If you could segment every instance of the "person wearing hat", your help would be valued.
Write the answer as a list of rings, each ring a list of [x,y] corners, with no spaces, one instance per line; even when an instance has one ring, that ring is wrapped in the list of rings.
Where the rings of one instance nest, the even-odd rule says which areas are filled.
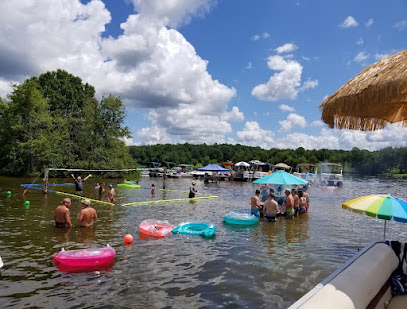
[[[191,186],[189,190],[189,198],[194,198],[196,193],[197,193],[197,191],[195,187],[195,181],[193,181]]]
[[[83,205],[83,209],[82,209],[78,218],[78,222],[79,221],[81,227],[88,227],[93,226],[93,220],[95,220],[97,219],[97,215],[96,210],[90,207],[90,201],[89,199],[85,199],[81,202]]]

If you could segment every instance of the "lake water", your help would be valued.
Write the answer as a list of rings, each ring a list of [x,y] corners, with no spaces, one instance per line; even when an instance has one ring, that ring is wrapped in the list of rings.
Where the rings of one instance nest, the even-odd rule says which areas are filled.
[[[21,308],[81,308],[85,307],[124,308],[286,308],[307,292],[368,243],[383,238],[384,221],[344,210],[340,206],[345,201],[364,195],[376,193],[388,193],[405,199],[407,180],[400,179],[358,178],[345,177],[343,188],[332,191],[313,187],[309,189],[311,200],[310,213],[291,220],[280,218],[274,223],[261,221],[254,227],[235,227],[223,224],[223,217],[228,211],[248,209],[250,196],[259,185],[227,181],[207,184],[197,181],[198,192],[217,195],[217,199],[161,203],[123,208],[123,203],[188,197],[186,193],[159,191],[152,197],[149,189],[116,189],[117,199],[116,206],[94,205],[99,217],[93,228],[79,228],[76,219],[81,208],[80,201],[73,199],[71,209],[72,229],[54,229],[52,215],[64,196],[54,194],[43,195],[41,191],[31,190],[23,197],[21,183],[31,183],[34,179],[0,177],[0,254],[5,265],[0,271],[0,307]],[[102,247],[109,243],[117,252],[114,264],[101,269],[84,272],[64,272],[53,266],[52,255],[63,248],[67,250]],[[216,236],[211,239],[186,235],[170,235],[162,239],[146,238],[138,234],[138,223],[149,218],[167,220],[172,224],[193,220],[213,221],[217,226]],[[405,241],[407,237],[407,225],[392,221],[387,223],[386,238]],[[165,189],[188,191],[191,179],[166,179]],[[140,179],[140,185],[148,188],[153,182],[158,190],[162,187],[162,179],[148,178]],[[98,194],[92,185],[85,185],[83,195],[97,200]],[[133,246],[123,246],[123,237],[129,233],[134,236]],[[74,187],[55,187],[60,191],[74,193]],[[50,179],[60,183],[71,181],[67,179]],[[30,208],[23,207],[25,199],[31,202]],[[6,191],[12,191],[11,197],[7,197]]]

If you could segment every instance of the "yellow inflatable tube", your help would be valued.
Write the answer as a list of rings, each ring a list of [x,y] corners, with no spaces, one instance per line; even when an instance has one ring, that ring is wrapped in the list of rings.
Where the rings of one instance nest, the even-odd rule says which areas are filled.
[[[141,189],[141,186],[136,184],[125,183],[123,184],[117,184],[117,187],[123,188],[136,189]]]

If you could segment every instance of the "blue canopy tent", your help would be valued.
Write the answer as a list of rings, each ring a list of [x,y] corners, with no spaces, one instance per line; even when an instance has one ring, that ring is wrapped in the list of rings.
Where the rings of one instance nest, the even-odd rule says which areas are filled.
[[[205,171],[222,172],[229,172],[229,170],[224,168],[216,164],[208,164],[207,166],[200,168],[196,169],[199,171]]]
[[[254,183],[261,184],[284,185],[307,185],[308,183],[309,182],[301,178],[297,177],[282,170],[280,170],[271,174],[256,180],[252,182]]]

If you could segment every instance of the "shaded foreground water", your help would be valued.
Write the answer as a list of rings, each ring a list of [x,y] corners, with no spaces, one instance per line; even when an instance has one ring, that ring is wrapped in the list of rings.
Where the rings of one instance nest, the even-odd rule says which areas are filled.
[[[402,198],[407,198],[405,191],[407,180],[368,178],[345,178],[343,188],[334,191],[310,188],[311,203],[309,214],[292,220],[278,219],[276,223],[262,222],[252,227],[236,227],[223,224],[223,217],[228,211],[248,209],[250,197],[258,186],[250,183],[226,182],[211,184],[197,183],[198,192],[218,195],[218,199],[162,203],[124,208],[123,203],[188,197],[186,193],[159,191],[152,197],[149,189],[117,189],[117,206],[95,205],[99,217],[93,228],[79,228],[76,219],[81,207],[79,200],[73,200],[70,214],[75,227],[69,230],[53,228],[53,213],[63,197],[55,194],[43,195],[40,191],[30,190],[23,198],[20,183],[31,183],[32,179],[0,177],[0,254],[5,264],[0,271],[0,307],[22,308],[33,307],[55,308],[59,307],[80,308],[87,307],[122,308],[214,308],[286,308],[323,279],[369,242],[383,238],[384,221],[341,209],[341,203],[359,196],[375,193],[389,193]],[[52,262],[52,255],[63,247],[67,250],[105,246],[108,242],[118,252],[113,265],[87,272],[67,272],[57,269]],[[138,223],[149,218],[166,220],[174,224],[190,220],[210,220],[218,226],[215,238],[207,239],[198,236],[170,235],[163,239],[154,239],[138,235]],[[407,240],[407,225],[391,221],[387,226],[387,239]],[[166,179],[166,189],[187,190],[191,180]],[[153,182],[158,190],[163,187],[162,180],[146,177],[139,182],[146,188]],[[83,196],[98,199],[98,194],[92,185],[85,185]],[[134,244],[130,247],[123,246],[123,238],[128,232],[134,236]],[[61,191],[73,193],[74,187],[56,187]],[[30,208],[23,207],[25,199],[31,202]],[[50,181],[69,182],[68,178]],[[12,191],[11,197],[7,197],[6,191]]]

